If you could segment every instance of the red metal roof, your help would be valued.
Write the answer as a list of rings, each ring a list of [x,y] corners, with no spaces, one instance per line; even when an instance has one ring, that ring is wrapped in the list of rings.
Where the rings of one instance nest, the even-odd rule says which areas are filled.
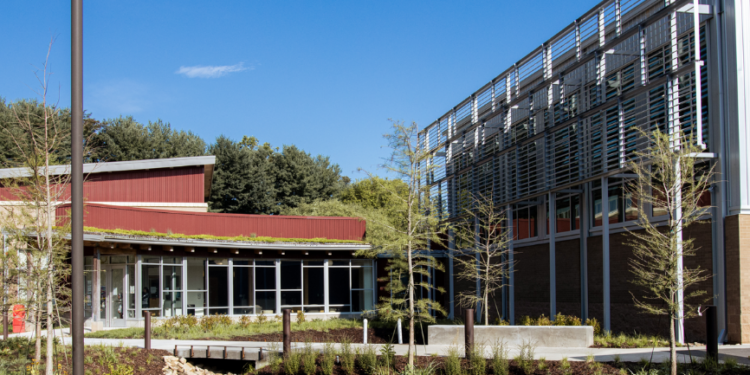
[[[218,236],[249,236],[253,235],[282,238],[321,238],[341,240],[363,240],[367,224],[363,219],[342,217],[308,217],[265,215],[206,213],[160,210],[93,204],[85,204],[84,225],[104,229],[116,229],[150,231],[165,233],[169,232],[190,235],[204,234]],[[60,226],[69,220],[70,204],[58,206],[56,214]]]
[[[84,184],[84,196],[87,201],[98,202],[156,202],[179,203],[204,203],[204,166],[197,167],[193,166],[169,169],[138,170],[106,173],[90,174]],[[17,199],[8,187],[0,187],[0,200],[13,200]],[[68,185],[60,200],[69,200],[70,194],[70,186]]]

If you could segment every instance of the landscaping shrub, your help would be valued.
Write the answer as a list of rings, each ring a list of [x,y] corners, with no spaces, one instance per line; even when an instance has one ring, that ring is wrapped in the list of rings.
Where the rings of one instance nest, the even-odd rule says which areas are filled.
[[[523,343],[519,347],[519,355],[515,359],[518,366],[524,374],[528,375],[534,372],[533,366],[534,358],[534,353],[535,349],[532,343],[524,340]]]
[[[396,355],[394,347],[392,344],[389,343],[382,346],[380,350],[381,357],[380,358],[383,366],[387,368],[395,368],[395,355]]]
[[[286,375],[296,375],[299,373],[301,362],[301,353],[297,351],[291,351],[283,361],[283,365],[284,371]]]
[[[355,353],[352,347],[350,342],[344,340],[341,344],[340,360],[342,368],[346,374],[353,374],[355,367]]]
[[[296,314],[296,320],[298,324],[304,323],[306,321],[305,314],[303,310],[298,310]]]
[[[374,346],[370,345],[364,345],[360,351],[358,351],[357,360],[359,366],[366,375],[371,375],[375,369],[377,365],[377,356],[376,351]]]
[[[449,349],[444,361],[444,369],[445,375],[462,375],[461,359],[458,347],[452,345]]]
[[[335,360],[336,354],[332,343],[326,343],[324,347],[322,360],[321,361],[321,370],[323,375],[332,375],[334,370]]]
[[[316,361],[318,356],[318,351],[314,350],[311,343],[307,342],[302,353],[302,363],[303,371],[305,375],[315,375],[317,369],[317,365]]]
[[[508,350],[505,346],[504,342],[500,341],[496,341],[492,346],[492,368],[494,375],[508,375],[509,373]]]
[[[471,351],[470,365],[469,372],[470,375],[486,375],[486,360],[484,356],[485,349],[483,345],[475,344]]]

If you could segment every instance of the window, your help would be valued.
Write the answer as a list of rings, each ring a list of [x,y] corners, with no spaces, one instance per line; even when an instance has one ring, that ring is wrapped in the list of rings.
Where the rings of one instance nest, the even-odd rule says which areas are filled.
[[[350,293],[350,274],[349,263],[347,260],[342,266],[342,261],[329,261],[329,312],[351,312]]]
[[[233,278],[232,276],[233,287],[232,291],[233,295],[233,304],[234,314],[254,314],[254,295],[253,272],[252,261],[244,261],[238,260],[233,262]]]
[[[523,239],[537,237],[537,206],[535,205],[525,207],[516,209],[514,213],[514,239],[518,240]]]
[[[373,274],[372,261],[366,260],[352,260],[351,277],[351,303],[353,312],[361,312],[373,309]]]
[[[224,258],[209,258],[208,263],[208,315],[223,314],[229,314],[229,287],[228,259]]]
[[[163,264],[162,269],[162,275],[163,279],[162,284],[163,299],[162,303],[163,309],[163,316],[168,317],[182,315],[182,271],[181,258],[165,257],[163,261],[164,263],[168,262],[172,264]]]
[[[304,310],[308,312],[325,312],[324,277],[324,261],[321,260],[317,261],[303,261],[303,300]]]
[[[633,221],[638,219],[638,201],[632,194],[628,192],[627,185],[630,181],[616,178],[610,178],[608,190],[608,218],[610,224],[621,223],[627,221]],[[594,214],[594,226],[602,226],[602,204],[601,183],[597,181],[593,183],[592,197],[594,202],[593,206]]]
[[[261,260],[255,260],[255,288],[256,286],[255,296],[256,314],[274,314],[276,311],[276,270],[275,261]]]
[[[207,262],[205,258],[198,258],[188,257],[187,260],[187,315],[203,316],[206,315],[207,301],[207,289],[206,274]]]
[[[565,197],[557,197],[555,205],[556,213],[555,215],[556,233],[561,233],[570,231],[580,229],[580,206],[579,201],[580,199],[578,195],[572,195]],[[546,232],[549,233],[549,226]],[[548,217],[548,225],[549,223],[549,215]]]
[[[141,268],[141,286],[142,290],[141,295],[141,309],[145,311],[150,311],[153,316],[161,316],[160,299],[160,261],[159,257],[152,258],[144,258]]]
[[[281,286],[280,290],[281,294],[281,308],[283,309],[288,308],[293,310],[291,311],[298,311],[302,309],[302,266],[301,261],[281,261]]]

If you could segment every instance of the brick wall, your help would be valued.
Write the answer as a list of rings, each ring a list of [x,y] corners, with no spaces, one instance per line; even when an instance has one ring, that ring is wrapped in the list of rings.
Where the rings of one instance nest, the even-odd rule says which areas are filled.
[[[750,215],[736,215],[727,217],[725,221],[726,279],[728,341],[745,344],[750,343],[750,294],[744,293],[750,289]]]
[[[611,327],[614,332],[619,332],[667,335],[669,327],[666,318],[645,314],[634,306],[631,292],[637,296],[644,296],[643,291],[639,291],[632,282],[629,262],[632,257],[632,250],[626,243],[629,235],[625,233],[610,234],[610,259]],[[515,248],[514,256],[517,262],[515,269],[515,319],[527,315],[535,317],[550,314],[549,299],[549,248],[547,243]],[[557,311],[567,315],[581,316],[580,285],[580,241],[576,239],[556,242],[556,297]],[[588,251],[588,280],[589,316],[603,322],[602,256],[602,237],[596,236],[587,239]],[[685,237],[694,239],[698,251],[696,256],[684,258],[685,267],[694,268],[698,266],[710,274],[712,267],[711,221],[697,222],[685,231]],[[702,340],[705,336],[705,323],[702,316],[686,320],[686,339],[690,341]],[[712,296],[713,284],[710,278],[696,287],[707,292],[703,299]],[[455,280],[455,287],[457,292],[466,288],[476,289],[470,282]],[[501,306],[500,294],[489,304]],[[750,241],[750,218],[747,233]],[[491,310],[493,320],[497,313]],[[746,256],[750,257],[750,245]],[[750,311],[750,299],[746,311]],[[457,308],[456,317],[461,316]]]

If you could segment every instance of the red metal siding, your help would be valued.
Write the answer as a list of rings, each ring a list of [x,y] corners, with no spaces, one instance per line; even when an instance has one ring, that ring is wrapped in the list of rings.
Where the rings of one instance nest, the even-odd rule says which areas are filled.
[[[204,203],[204,167],[194,167],[103,173],[93,173],[88,176],[84,186],[84,196],[87,201],[98,202],[157,202],[180,203]],[[7,200],[12,200],[13,196],[8,188],[0,187],[0,199]],[[70,195],[68,186],[62,200],[68,200]]]
[[[356,218],[324,217],[308,217],[202,213],[145,209],[92,204],[87,204],[85,208],[84,225],[105,229],[117,229],[180,233],[190,235],[206,234],[220,236],[248,236],[252,235],[285,238],[321,238],[345,240],[362,240],[365,235],[366,221]],[[69,205],[62,205],[57,210],[58,221],[62,223],[68,220]]]

